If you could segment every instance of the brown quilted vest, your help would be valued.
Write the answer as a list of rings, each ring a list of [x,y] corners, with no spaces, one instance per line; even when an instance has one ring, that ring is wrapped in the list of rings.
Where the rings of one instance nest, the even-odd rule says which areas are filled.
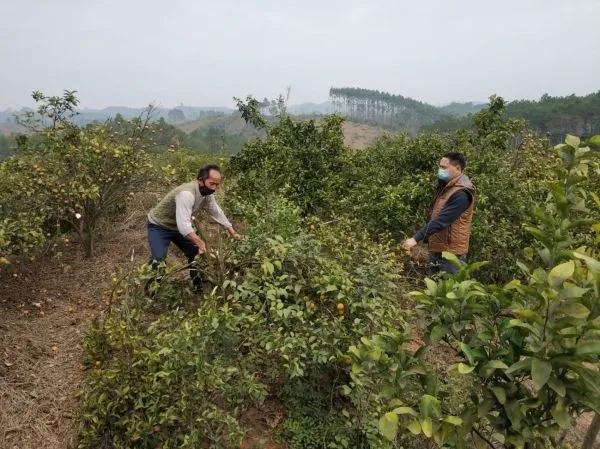
[[[460,190],[465,190],[471,195],[471,202],[469,206],[457,220],[452,223],[449,227],[437,233],[430,236],[428,240],[428,251],[437,253],[447,251],[459,256],[468,254],[472,219],[475,202],[475,190],[474,186],[467,176],[463,174],[447,183],[442,190],[438,192],[434,198],[430,219],[434,218],[439,215],[442,209],[450,197],[456,192]]]

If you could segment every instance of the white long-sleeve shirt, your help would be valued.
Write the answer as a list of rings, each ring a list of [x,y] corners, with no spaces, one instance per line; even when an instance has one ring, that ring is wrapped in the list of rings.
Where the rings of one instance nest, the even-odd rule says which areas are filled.
[[[192,225],[192,217],[195,212],[201,208],[216,222],[225,228],[231,228],[231,224],[217,202],[213,195],[201,197],[199,204],[192,192],[184,190],[180,192],[175,196],[176,210],[176,219],[178,231],[185,236],[194,231]]]
[[[217,203],[214,195],[201,196],[199,189],[198,181],[193,181],[181,185],[171,190],[148,214],[148,218],[149,222],[168,229],[175,230],[186,236],[193,231],[192,222],[193,215],[200,209],[204,209],[211,218],[225,228],[231,227],[231,224]]]

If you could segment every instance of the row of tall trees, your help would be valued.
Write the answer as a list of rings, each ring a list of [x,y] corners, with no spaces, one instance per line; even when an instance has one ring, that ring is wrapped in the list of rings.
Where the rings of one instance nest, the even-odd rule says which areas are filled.
[[[338,88],[332,87],[329,93],[330,99],[334,106],[335,111],[344,115],[353,120],[367,122],[394,128],[401,128],[415,131],[425,124],[431,124],[445,115],[445,114],[433,106],[401,95],[396,95],[381,91],[357,88]]]

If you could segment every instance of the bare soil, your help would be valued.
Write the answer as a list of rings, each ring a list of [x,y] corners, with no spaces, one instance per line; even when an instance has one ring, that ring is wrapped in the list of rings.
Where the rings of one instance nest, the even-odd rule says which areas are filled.
[[[82,366],[83,340],[91,321],[106,305],[103,298],[114,270],[137,266],[147,257],[143,221],[139,219],[120,226],[104,238],[97,250],[97,256],[86,260],[75,243],[61,243],[61,249],[66,256],[62,258],[46,257],[25,265],[16,265],[0,274],[0,449],[74,448],[77,417],[85,373]]]
[[[364,149],[373,143],[377,139],[385,134],[385,130],[371,125],[346,121],[343,124],[344,143],[347,146],[354,149]]]

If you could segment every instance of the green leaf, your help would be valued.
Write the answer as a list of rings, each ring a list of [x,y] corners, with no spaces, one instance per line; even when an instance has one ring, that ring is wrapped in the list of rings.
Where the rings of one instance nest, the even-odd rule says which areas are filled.
[[[514,310],[514,313],[518,316],[537,323],[543,322],[543,320],[540,314],[531,309],[522,308],[518,308]]]
[[[436,282],[429,278],[425,278],[425,282],[427,287],[427,292],[430,296],[434,296],[436,294],[437,290],[437,286]]]
[[[566,388],[563,382],[558,379],[554,376],[550,376],[548,380],[548,386],[554,390],[559,396],[564,397],[566,393]]]
[[[266,275],[273,274],[275,269],[274,265],[269,261],[265,261],[262,265],[262,269],[263,271]]]
[[[447,422],[455,426],[460,426],[463,424],[463,420],[459,417],[458,416],[448,415],[442,420],[445,422]]]
[[[398,417],[394,412],[389,412],[379,419],[379,431],[384,437],[390,441],[394,441],[397,432],[398,422]]]
[[[426,418],[422,420],[420,424],[421,424],[422,431],[425,436],[430,438],[431,437],[433,433],[433,428],[432,421],[430,418]]]
[[[431,343],[433,343],[441,339],[448,331],[448,330],[445,326],[437,325],[431,329],[431,330],[429,338]]]
[[[460,344],[460,348],[463,353],[466,357],[471,365],[475,365],[475,355],[470,347],[466,344],[462,342]]]
[[[567,134],[565,139],[565,143],[570,146],[574,148],[578,148],[580,144],[580,139],[579,137],[568,134]]]
[[[461,362],[457,364],[458,372],[461,374],[468,374],[472,372],[475,368],[475,366],[471,366]]]
[[[531,358],[531,371],[532,379],[534,384],[538,390],[544,386],[548,380],[552,371],[552,366],[549,362],[535,358]]]
[[[560,299],[568,299],[581,298],[591,289],[587,288],[582,288],[569,283],[568,287],[566,283],[565,283],[563,288],[560,292]]]
[[[600,396],[600,377],[595,369],[587,368],[584,364],[573,362],[567,362],[566,365],[578,374],[579,377],[584,384],[586,388],[590,390],[592,394],[596,396]]]
[[[535,334],[539,334],[538,330],[533,326],[520,320],[516,319],[510,319],[508,323],[508,327],[519,327],[524,328],[529,330]]]
[[[500,369],[504,370],[508,369],[508,366],[503,362],[499,360],[491,360],[484,364],[481,369],[481,372],[484,377],[489,377],[495,370]]]
[[[528,267],[523,263],[519,261],[516,262],[517,265],[525,275],[529,276],[530,275],[530,271]]]
[[[590,310],[582,304],[575,302],[567,303],[561,308],[562,312],[572,317],[579,319],[584,319],[590,314]],[[587,290],[586,288],[581,290]]]
[[[518,401],[511,401],[504,404],[504,408],[507,415],[513,426],[516,430],[520,429],[523,415],[520,409]]]
[[[559,398],[550,412],[553,417],[559,426],[564,429],[567,429],[571,427],[571,417],[568,412],[567,408],[565,406],[563,398]]]
[[[493,400],[490,398],[486,398],[477,405],[477,413],[478,417],[483,418],[491,411],[495,404]]]
[[[517,288],[521,287],[521,283],[520,280],[514,279],[508,283],[505,285],[504,285],[503,289],[506,290],[519,289]]]
[[[392,412],[398,415],[400,415],[409,414],[413,416],[418,416],[417,412],[412,408],[411,407],[401,406],[402,407],[395,408]]]
[[[557,288],[561,286],[564,281],[572,276],[574,272],[575,265],[573,260],[563,263],[552,268],[548,275],[548,282],[552,287]]]
[[[587,144],[591,146],[596,146],[600,147],[600,135],[594,135],[588,139]]]
[[[410,421],[411,422],[407,425],[407,429],[413,434],[416,435],[420,434],[422,429],[420,422],[416,419],[414,419]]]
[[[490,388],[498,400],[499,403],[503,405],[506,401],[506,393],[503,387],[495,386]]]
[[[447,260],[451,262],[455,266],[459,267],[462,265],[457,256],[454,254],[448,251],[444,251],[443,253],[442,251],[442,257]]]
[[[594,341],[589,341],[582,343],[578,343],[575,349],[575,354],[581,356],[586,356],[593,355],[595,356],[600,355],[600,340]]]
[[[573,252],[573,255],[577,258],[584,261],[588,267],[589,270],[596,273],[600,272],[600,261],[599,261],[594,258],[582,253],[577,252]]]
[[[520,435],[510,435],[506,437],[506,443],[509,444],[517,449],[523,449],[525,446],[525,442],[524,438]]]
[[[510,366],[506,371],[507,374],[510,374],[524,370],[525,370],[529,371],[531,366],[531,359],[527,357]]]
[[[421,397],[420,409],[421,413],[424,417],[431,417],[429,416],[437,417],[441,415],[441,406],[439,400],[435,397],[426,394]]]

